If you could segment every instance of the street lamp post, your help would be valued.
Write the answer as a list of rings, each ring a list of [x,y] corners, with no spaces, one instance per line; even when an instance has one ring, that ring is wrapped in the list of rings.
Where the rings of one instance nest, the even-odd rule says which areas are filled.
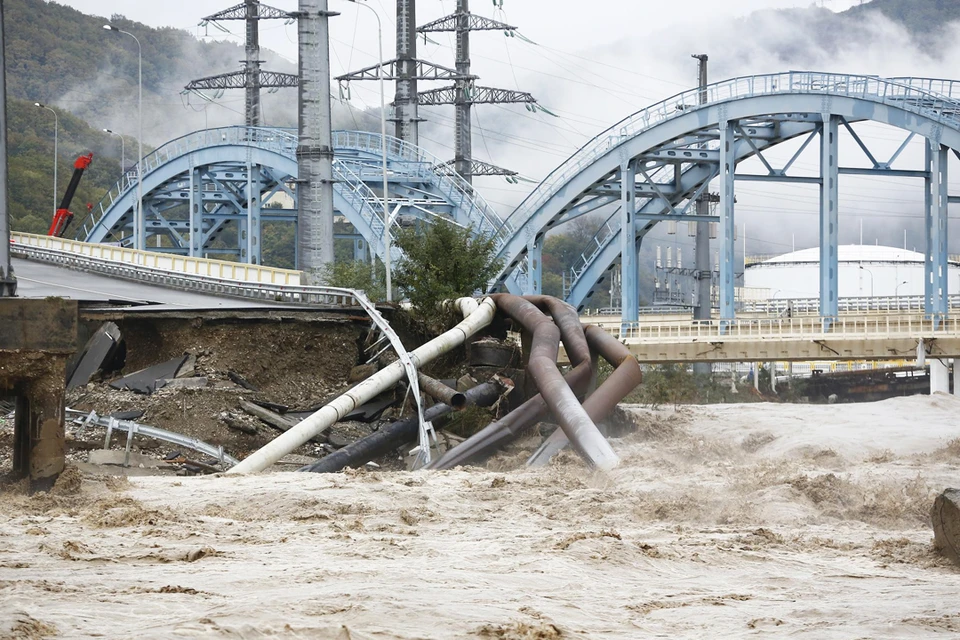
[[[873,298],[874,296],[874,284],[873,275],[871,271],[860,265],[859,269],[866,272],[870,277],[870,297]]]
[[[55,110],[39,102],[34,102],[36,107],[50,111],[54,115],[55,121],[55,145],[53,169],[53,213],[55,218],[57,209],[58,191],[57,166],[58,164],[58,116]]]
[[[387,155],[386,118],[383,61],[382,26],[378,12],[370,6],[355,0],[349,1],[369,9],[376,17],[378,28],[378,75],[381,112],[380,116],[381,124],[382,179],[384,228],[383,233],[385,275],[386,295],[387,302],[392,302],[391,246],[390,225],[392,218],[389,211],[388,198],[388,176]]]
[[[899,295],[899,288],[903,285],[908,284],[908,280],[904,280],[896,285],[895,290],[895,297],[898,311],[900,310]]]
[[[126,168],[125,163],[125,143],[123,135],[104,127],[103,131],[109,134],[119,137],[121,144],[121,171],[124,172]]]
[[[142,104],[142,49],[140,41],[136,36],[113,25],[108,24],[103,26],[103,29],[127,35],[134,39],[138,47],[138,138],[138,155],[137,166],[138,198],[137,210],[134,219],[134,249],[144,250],[145,241],[144,226],[145,219],[143,211],[143,189],[142,184],[143,173],[142,169],[143,153],[142,147],[143,133]]]

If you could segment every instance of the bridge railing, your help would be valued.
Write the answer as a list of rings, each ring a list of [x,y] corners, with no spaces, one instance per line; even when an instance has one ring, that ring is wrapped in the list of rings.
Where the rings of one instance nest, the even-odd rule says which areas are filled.
[[[841,316],[832,320],[825,331],[823,320],[817,317],[761,318],[703,321],[687,320],[663,322],[645,322],[629,323],[619,331],[620,338],[628,343],[655,342],[724,342],[742,340],[758,341],[773,340],[847,339],[889,337],[934,337],[939,334],[955,334],[960,332],[960,318],[948,318],[937,321],[920,316],[898,315],[881,316]]]
[[[39,249],[49,252],[68,253],[87,259],[125,264],[133,267],[180,273],[232,281],[291,286],[301,285],[301,271],[276,268],[259,265],[138,250],[104,243],[88,243],[61,238],[16,232],[10,235],[16,251]]]
[[[631,115],[596,136],[581,149],[556,168],[528,196],[504,223],[512,229],[517,229],[563,185],[597,159],[645,129],[682,115],[691,108],[700,108],[701,95],[706,95],[705,106],[742,98],[789,93],[807,93],[861,97],[887,104],[894,104],[907,110],[927,116],[938,122],[949,122],[960,126],[960,103],[955,103],[945,94],[936,93],[923,86],[900,79],[896,81],[873,76],[803,72],[788,72],[775,74],[739,77],[712,84],[703,89],[695,88],[680,93]]]
[[[504,221],[476,190],[458,174],[443,169],[444,163],[437,157],[425,150],[394,137],[388,137],[388,157],[395,158],[420,165],[418,172],[421,178],[429,178],[436,184],[438,189],[454,202],[467,217],[476,232],[495,237],[499,248],[508,238],[512,229],[504,226]],[[360,131],[344,131],[335,133],[335,142],[337,147],[359,148],[374,155],[382,153],[380,134]]]
[[[10,246],[13,253],[22,257],[39,260],[73,269],[98,273],[112,277],[203,293],[272,302],[287,302],[297,304],[340,306],[363,306],[351,290],[333,287],[296,285],[290,284],[247,282],[207,275],[175,272],[167,269],[107,260],[58,250],[18,244]],[[237,264],[241,267],[249,265]]]

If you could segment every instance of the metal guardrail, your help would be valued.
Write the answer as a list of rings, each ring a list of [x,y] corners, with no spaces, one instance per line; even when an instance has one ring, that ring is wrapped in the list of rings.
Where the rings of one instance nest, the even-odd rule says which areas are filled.
[[[10,238],[15,245],[33,247],[89,257],[94,259],[181,273],[214,277],[223,280],[289,285],[300,285],[302,272],[259,265],[146,251],[142,251],[103,243],[89,243],[50,236],[13,232]]]
[[[222,465],[226,467],[234,466],[240,461],[225,453],[222,446],[213,446],[201,440],[159,428],[127,420],[122,420],[107,416],[100,416],[95,412],[84,412],[67,408],[66,412],[80,425],[78,431],[94,425],[107,429],[104,448],[109,448],[110,439],[114,430],[126,431],[127,435],[125,466],[127,464],[133,437],[139,435],[164,441],[200,452],[216,459]]]
[[[826,330],[823,319],[812,317],[767,319],[763,318],[710,321],[695,321],[691,320],[664,322],[629,323],[620,333],[620,339],[628,344],[649,343],[722,342],[740,340],[762,341],[787,340],[909,338],[960,336],[960,318],[927,319],[922,316],[891,315],[874,317],[850,316],[831,319]]]
[[[73,269],[97,273],[112,277],[209,294],[276,302],[285,302],[297,304],[352,307],[359,305],[352,290],[333,287],[276,284],[272,283],[250,283],[211,276],[174,272],[165,269],[103,260],[82,255],[38,247],[13,244],[10,249],[14,255],[62,266]]]

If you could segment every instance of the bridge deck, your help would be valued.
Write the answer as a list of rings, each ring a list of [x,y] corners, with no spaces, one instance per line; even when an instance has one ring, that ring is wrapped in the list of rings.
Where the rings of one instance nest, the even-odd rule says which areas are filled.
[[[814,317],[784,318],[755,318],[724,322],[681,320],[634,323],[619,337],[641,362],[739,361],[851,359],[898,359],[915,355],[921,339],[928,355],[932,357],[960,357],[960,318],[947,318],[938,323],[917,314],[842,315],[825,327],[821,319]]]

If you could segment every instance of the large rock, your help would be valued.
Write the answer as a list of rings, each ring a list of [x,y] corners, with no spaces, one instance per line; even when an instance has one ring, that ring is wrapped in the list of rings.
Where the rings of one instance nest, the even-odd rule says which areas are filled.
[[[960,489],[946,489],[946,490],[935,499],[931,514],[934,533],[934,543],[937,550],[956,564],[960,565]]]

